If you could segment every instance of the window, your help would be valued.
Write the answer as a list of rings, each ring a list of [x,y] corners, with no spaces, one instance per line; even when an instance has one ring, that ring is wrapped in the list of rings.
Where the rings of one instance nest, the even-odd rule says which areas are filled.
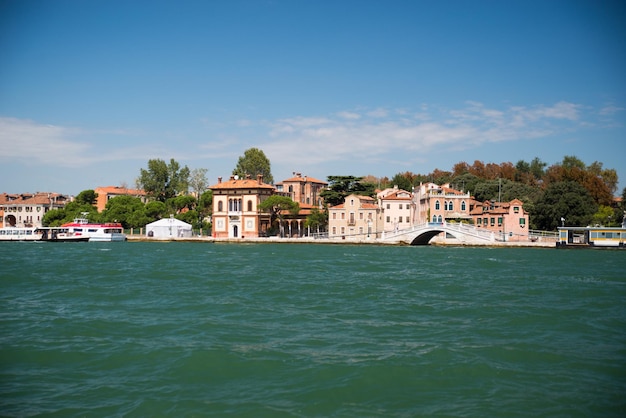
[[[488,224],[488,219],[489,218],[485,217],[483,219],[483,223],[486,227]]]
[[[359,219],[362,220],[364,219],[364,215],[363,212],[360,212],[359,215]]]
[[[218,203],[218,212],[222,212],[223,210],[223,203],[224,202],[220,201]]]
[[[437,216],[435,215],[433,215],[433,219],[432,222],[435,223],[437,222]]]
[[[399,223],[402,223],[402,217],[399,217]]]
[[[248,200],[247,205],[247,209],[250,213],[252,210],[252,200]]]
[[[332,229],[332,234],[335,235],[336,235],[336,227],[333,226]]]
[[[463,201],[461,203],[461,211],[465,212],[466,210],[466,203],[467,202]]]
[[[448,210],[453,211],[454,209],[454,205],[453,201],[451,201],[449,202],[449,206]]]
[[[344,235],[345,233],[345,227],[341,227],[341,234]]]
[[[399,208],[400,210],[403,209],[403,206],[401,202],[399,205]]]
[[[482,223],[482,218],[477,218],[477,225],[479,225],[479,227]]]
[[[386,209],[390,209],[390,205],[388,202],[386,205]]]
[[[337,218],[336,217],[337,213],[335,212],[333,212],[332,215],[332,219],[336,220]]]
[[[491,227],[492,226],[496,225],[495,224],[495,217],[491,217],[490,220]]]
[[[350,201],[350,205],[353,206],[354,206],[354,199],[351,199]]]
[[[389,223],[390,223],[390,216],[386,216],[386,222]]]
[[[440,210],[440,202],[438,199],[435,203],[435,210]]]
[[[526,222],[525,223],[525,218],[519,218],[519,225],[523,227],[524,226]]]
[[[501,226],[503,222],[503,218],[502,217],[498,217],[498,226]]]
[[[408,216],[406,218],[406,223],[410,223],[410,220]]]
[[[341,214],[341,219],[344,220],[345,218],[345,214],[343,211]]]
[[[519,208],[518,206],[514,206],[513,211],[514,209],[514,213],[519,213]]]

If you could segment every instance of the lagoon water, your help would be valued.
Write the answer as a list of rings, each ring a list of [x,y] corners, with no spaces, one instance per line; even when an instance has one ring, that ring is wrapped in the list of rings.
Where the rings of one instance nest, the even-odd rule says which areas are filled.
[[[190,417],[215,416],[264,417],[571,416],[626,416],[626,251],[491,248],[417,247],[286,244],[128,243],[0,243],[0,416],[116,417]]]

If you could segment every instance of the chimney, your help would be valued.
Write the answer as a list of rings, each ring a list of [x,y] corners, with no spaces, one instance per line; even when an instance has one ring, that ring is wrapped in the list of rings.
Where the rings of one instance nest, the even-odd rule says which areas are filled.
[[[257,176],[257,180],[258,184],[262,184],[263,182],[263,176],[262,174],[258,174]]]
[[[221,184],[222,180],[222,178],[220,175],[218,178],[218,184]]]
[[[231,181],[235,180],[235,176],[233,175],[230,176],[230,181]]]

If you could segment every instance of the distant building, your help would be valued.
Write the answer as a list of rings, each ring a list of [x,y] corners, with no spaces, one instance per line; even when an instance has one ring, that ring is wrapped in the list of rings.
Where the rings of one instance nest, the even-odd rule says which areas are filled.
[[[99,187],[94,190],[97,194],[96,203],[96,207],[98,212],[102,212],[106,207],[107,202],[112,198],[119,196],[130,196],[140,198],[143,203],[147,202],[146,192],[142,190],[130,189],[125,187],[111,186],[107,186],[105,187]]]
[[[523,208],[523,202],[518,199],[515,199],[509,202],[494,202],[489,200],[484,202],[472,201],[471,215],[474,223],[474,226],[492,231],[499,234],[504,239],[508,241],[527,241],[529,236],[528,230],[529,218],[528,214]]]
[[[270,214],[260,211],[259,204],[276,192],[274,186],[264,183],[262,174],[255,179],[248,178],[242,179],[232,175],[229,180],[223,182],[221,177],[218,178],[218,183],[208,188],[213,191],[213,236],[217,238],[240,238],[266,236],[270,228]]]
[[[456,190],[450,187],[449,184],[439,185],[432,183],[424,183],[414,190],[413,198],[415,213],[414,219],[416,224],[420,224],[428,222],[434,222],[441,223],[450,220],[460,221],[465,220],[469,221],[471,219],[470,212],[470,205],[471,197],[469,193]]]
[[[339,237],[347,239],[375,239],[383,231],[382,210],[374,198],[367,196],[353,194],[346,197],[344,203],[328,208],[329,214],[329,238],[335,238]]]
[[[47,193],[40,192],[36,193],[8,194],[0,194],[0,215],[2,219],[1,227],[42,227],[42,221],[43,215],[52,209],[59,209],[64,207],[66,203],[72,200],[69,196],[56,193]]]
[[[383,223],[383,230],[386,232],[408,228],[413,225],[415,212],[412,197],[412,193],[401,189],[396,186],[393,188],[386,189],[377,193],[377,198],[382,209]]]
[[[296,215],[289,213],[284,213],[283,215],[286,222],[285,227],[285,233],[289,236],[302,236],[309,233],[304,229],[306,218],[310,215],[313,208],[317,208],[321,210],[323,207],[323,200],[320,194],[328,185],[326,182],[294,172],[294,176],[281,182],[276,184],[276,193],[290,197],[293,201],[298,203],[300,207],[300,212]]]

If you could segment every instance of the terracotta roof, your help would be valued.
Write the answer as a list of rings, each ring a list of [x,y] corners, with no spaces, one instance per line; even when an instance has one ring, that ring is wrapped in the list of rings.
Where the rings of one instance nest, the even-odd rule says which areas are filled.
[[[70,200],[68,196],[57,193],[52,193],[40,192],[37,193],[7,194],[7,193],[0,194],[0,204],[5,205],[50,205],[52,200],[52,204],[58,206],[62,206]]]
[[[329,183],[316,179],[312,177],[304,176],[297,176],[290,178],[282,181],[282,182],[276,184],[282,184],[286,182],[304,182],[320,184],[324,184],[325,185]]]
[[[232,176],[231,179],[227,181],[221,182],[209,187],[209,189],[275,189],[273,185],[268,184],[260,182],[256,179],[234,179]]]
[[[397,191],[389,194],[382,198],[384,200],[408,200],[408,201],[412,200],[412,198],[411,193],[408,192],[403,190],[399,190]],[[407,196],[398,196],[401,194],[405,194]]]
[[[144,195],[147,193],[143,190],[133,189],[117,186],[104,186],[102,187],[97,187],[94,191],[99,194],[103,193],[104,194],[112,194],[133,195]]]

